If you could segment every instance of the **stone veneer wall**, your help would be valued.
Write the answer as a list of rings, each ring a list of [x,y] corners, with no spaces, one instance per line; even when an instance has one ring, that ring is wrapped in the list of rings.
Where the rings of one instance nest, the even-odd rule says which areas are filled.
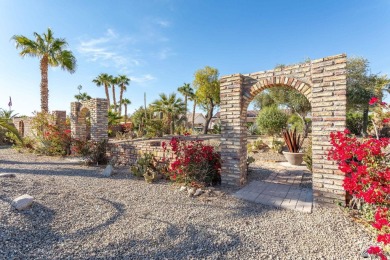
[[[106,99],[96,98],[81,102],[71,102],[71,129],[72,137],[82,140],[87,140],[87,133],[86,118],[88,111],[90,118],[91,124],[90,133],[92,141],[99,141],[103,140],[108,139],[108,135],[107,131],[108,127],[108,122],[107,111],[108,103]]]
[[[147,153],[151,153],[155,156],[157,160],[161,160],[165,154],[161,146],[161,142],[164,141],[169,142],[170,138],[166,140],[142,140],[120,141],[109,141],[107,147],[107,151],[106,155],[110,161],[113,157],[117,157],[117,165],[131,165],[135,163],[138,157],[142,156],[142,154]]]
[[[220,95],[221,99],[220,114],[222,132],[221,136],[222,182],[229,185],[245,185],[247,180],[247,168],[246,164],[247,150],[246,113],[249,104],[257,94],[267,88],[285,86],[295,89],[301,93],[310,101],[312,109],[312,140],[313,162],[313,190],[315,203],[332,203],[336,200],[345,203],[345,192],[341,185],[344,177],[334,162],[327,160],[327,150],[331,147],[329,135],[332,131],[344,130],[346,117],[346,54],[342,54],[314,60],[308,62],[271,70],[242,75],[238,74],[225,76],[220,79],[221,88]]]
[[[13,118],[13,123],[17,130],[18,130],[22,137],[34,137],[34,133],[32,131],[32,117],[15,117],[17,118]],[[65,126],[66,120],[66,111],[52,111],[51,116],[52,114],[54,118],[54,122],[51,122],[52,124],[61,126]],[[24,128],[24,130],[20,129],[21,123],[22,122],[23,122]]]

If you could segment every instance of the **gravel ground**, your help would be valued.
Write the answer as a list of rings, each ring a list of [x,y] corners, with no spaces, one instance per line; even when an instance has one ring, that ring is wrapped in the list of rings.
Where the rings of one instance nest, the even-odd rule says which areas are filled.
[[[151,185],[135,178],[122,169],[112,177],[106,178],[101,176],[102,168],[82,166],[64,159],[24,154],[20,154],[10,148],[1,148],[0,153],[0,172],[16,173],[17,178],[0,178],[0,259],[360,259],[360,254],[374,239],[360,227],[343,214],[339,208],[329,209],[316,208],[312,214],[282,210],[238,200],[227,194],[221,196],[190,198],[176,186],[163,181]],[[26,193],[32,195],[36,200],[30,209],[20,212],[10,208],[10,202],[16,197]],[[220,191],[228,191],[223,186]]]

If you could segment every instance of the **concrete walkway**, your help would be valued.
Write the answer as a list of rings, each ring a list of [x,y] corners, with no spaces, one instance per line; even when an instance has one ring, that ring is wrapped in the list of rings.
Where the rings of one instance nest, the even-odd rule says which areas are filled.
[[[280,170],[274,172],[266,179],[262,181],[253,181],[235,193],[234,196],[241,199],[272,206],[297,211],[310,213],[312,212],[313,198],[313,193],[311,188],[305,188],[300,185],[303,182],[308,181],[304,179],[309,177],[303,173],[307,171],[305,166],[292,166],[285,162],[280,163],[275,163],[275,165]]]

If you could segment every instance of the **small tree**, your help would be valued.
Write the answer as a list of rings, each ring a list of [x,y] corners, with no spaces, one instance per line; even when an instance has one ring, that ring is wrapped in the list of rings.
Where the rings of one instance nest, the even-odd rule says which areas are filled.
[[[207,66],[205,68],[200,70],[196,71],[194,80],[193,85],[196,91],[196,97],[197,103],[206,111],[206,121],[204,127],[204,134],[207,134],[209,125],[213,115],[214,108],[219,105],[220,101],[220,84],[218,78],[219,74],[217,69]]]
[[[265,133],[269,135],[279,135],[284,128],[286,128],[287,124],[288,117],[285,112],[282,111],[277,108],[277,106],[270,106],[272,107],[267,107],[261,110],[258,115],[257,119],[257,123],[262,133]]]

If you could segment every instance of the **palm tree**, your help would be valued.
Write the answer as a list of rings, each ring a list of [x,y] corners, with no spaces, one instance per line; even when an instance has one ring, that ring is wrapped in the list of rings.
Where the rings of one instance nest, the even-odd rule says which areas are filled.
[[[11,123],[13,118],[15,118],[18,114],[19,113],[14,114],[14,110],[9,110],[1,109],[0,114],[0,118],[6,120],[7,120],[7,122]]]
[[[14,135],[18,140],[20,142],[23,144],[23,140],[18,131],[13,124],[11,124],[9,120],[4,118],[0,118],[0,128],[3,128],[9,131],[14,134]]]
[[[176,117],[185,111],[185,107],[183,102],[181,98],[176,98],[176,94],[174,93],[173,93],[168,96],[164,93],[160,93],[160,99],[155,101],[151,105],[154,111],[158,112],[162,112],[168,125],[170,129],[170,134],[174,134],[174,123],[175,117]]]
[[[49,96],[48,83],[48,66],[56,67],[60,66],[62,69],[74,74],[76,67],[76,59],[71,51],[63,49],[68,45],[65,39],[57,38],[53,38],[53,33],[49,27],[46,34],[41,35],[35,32],[34,31],[35,41],[21,35],[15,35],[11,38],[16,42],[16,48],[22,50],[19,54],[23,57],[25,56],[38,57],[40,61],[41,81],[40,85],[41,105],[41,112],[49,112],[48,103]]]
[[[119,103],[120,104],[119,109],[119,115],[121,115],[122,109],[121,103],[122,104],[123,104],[122,99],[123,101],[123,92],[127,90],[127,87],[130,83],[130,79],[125,75],[120,75],[116,78],[117,80],[117,84],[118,84],[120,88],[120,92]],[[125,115],[126,117],[126,112]]]
[[[125,108],[125,114],[124,116],[125,120],[125,124],[127,121],[127,117],[128,119],[127,114],[127,106],[132,103],[131,102],[129,99],[125,98],[124,97],[121,101],[121,104],[123,104]],[[121,107],[120,110],[121,112]]]
[[[76,100],[80,101],[84,101],[92,99],[91,98],[91,96],[90,96],[85,92],[81,93],[80,93],[74,96]]]
[[[189,97],[195,94],[189,83],[184,83],[183,86],[179,87],[178,90],[184,97],[185,111],[185,126],[189,125],[188,124],[187,117],[188,110],[187,103],[188,96]]]
[[[109,75],[105,73],[102,73],[98,75],[92,82],[96,84],[98,87],[103,86],[104,86],[105,90],[105,92],[108,104],[108,111],[110,107],[110,100],[108,88],[109,88],[111,84],[112,76]]]

